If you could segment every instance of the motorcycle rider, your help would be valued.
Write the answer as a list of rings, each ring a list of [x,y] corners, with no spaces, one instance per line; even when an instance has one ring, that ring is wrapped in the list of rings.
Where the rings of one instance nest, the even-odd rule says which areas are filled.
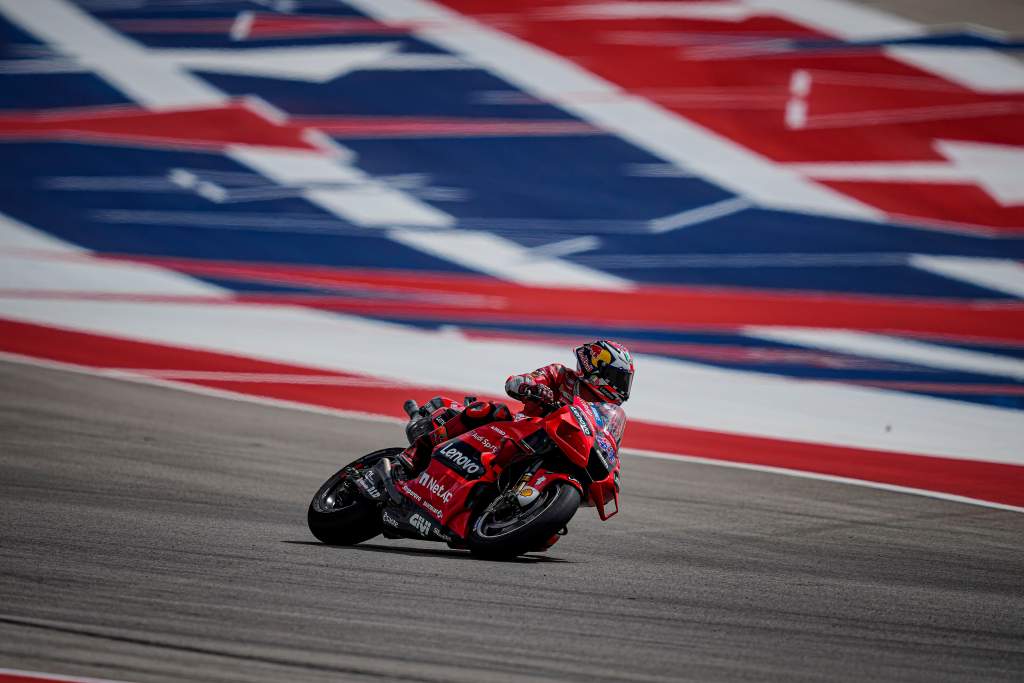
[[[528,373],[510,376],[506,381],[505,389],[508,396],[524,402],[524,415],[537,416],[551,408],[572,403],[576,396],[587,402],[603,402],[621,405],[629,398],[635,365],[630,352],[621,344],[608,340],[598,340],[575,348],[576,371],[557,362]],[[460,412],[452,408],[446,422],[435,430],[429,415],[443,405],[435,398],[419,410],[406,427],[407,436],[411,445],[403,454],[403,463],[409,472],[415,473],[426,466],[434,446],[488,422],[514,419],[506,404],[488,401],[473,401]]]

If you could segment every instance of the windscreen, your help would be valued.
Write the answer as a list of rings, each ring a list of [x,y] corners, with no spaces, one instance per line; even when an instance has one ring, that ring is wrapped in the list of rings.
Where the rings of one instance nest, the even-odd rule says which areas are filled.
[[[621,406],[608,403],[590,403],[596,418],[598,428],[606,432],[615,442],[616,447],[620,446],[626,423],[626,416],[625,412]]]

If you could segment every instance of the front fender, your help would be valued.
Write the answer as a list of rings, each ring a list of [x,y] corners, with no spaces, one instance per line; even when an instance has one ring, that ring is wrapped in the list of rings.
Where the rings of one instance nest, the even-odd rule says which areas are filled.
[[[540,467],[529,480],[518,489],[518,494],[522,499],[524,491],[528,490],[532,490],[538,493],[543,491],[556,482],[561,481],[567,482],[579,491],[581,498],[585,496],[585,491],[581,483],[575,478],[563,472],[548,469]],[[533,494],[526,496],[527,500]]]

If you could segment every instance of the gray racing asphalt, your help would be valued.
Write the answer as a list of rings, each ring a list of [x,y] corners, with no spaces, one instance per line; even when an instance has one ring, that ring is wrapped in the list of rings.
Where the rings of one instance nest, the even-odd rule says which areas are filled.
[[[625,457],[623,512],[605,524],[582,508],[565,538],[548,554],[508,564],[479,561],[437,543],[379,540],[348,549],[317,544],[305,528],[305,507],[316,488],[337,466],[369,450],[400,442],[400,427],[262,406],[48,369],[0,362],[0,666],[135,681],[584,681],[1023,680],[1024,666],[1024,515],[872,489],[680,462]]]

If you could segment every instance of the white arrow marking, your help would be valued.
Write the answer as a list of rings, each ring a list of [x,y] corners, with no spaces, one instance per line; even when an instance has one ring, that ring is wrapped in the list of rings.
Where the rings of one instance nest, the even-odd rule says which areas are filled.
[[[1024,147],[998,145],[983,143],[938,140],[935,147],[955,165],[967,173],[980,186],[1003,206],[1024,205]]]
[[[1024,172],[1024,147],[968,142],[936,140],[936,148],[949,162],[857,162],[788,164],[789,168],[816,180],[920,183],[925,184],[977,184],[1002,206],[1024,205],[1024,183],[1021,179]]]

